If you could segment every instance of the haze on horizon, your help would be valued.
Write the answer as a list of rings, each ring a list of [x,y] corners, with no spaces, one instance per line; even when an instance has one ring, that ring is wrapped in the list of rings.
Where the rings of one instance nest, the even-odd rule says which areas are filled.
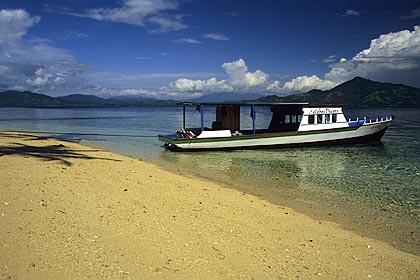
[[[402,83],[420,88],[420,1],[295,1],[211,1],[185,0],[60,1],[2,0],[0,4],[0,90],[25,90],[57,96],[79,93],[104,97],[128,95],[165,99],[188,99],[223,92],[231,94],[271,94],[284,95],[316,89],[326,90],[357,76],[383,82]]]

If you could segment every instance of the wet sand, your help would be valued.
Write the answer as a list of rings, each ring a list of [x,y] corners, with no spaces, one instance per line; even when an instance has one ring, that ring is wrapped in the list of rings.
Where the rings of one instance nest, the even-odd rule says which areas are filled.
[[[396,249],[385,243],[342,229],[335,223],[311,219],[288,208],[272,204],[260,198],[189,176],[171,173],[149,163],[73,143],[47,139],[20,133],[0,132],[0,279],[237,279],[417,279],[420,272],[420,257]]]

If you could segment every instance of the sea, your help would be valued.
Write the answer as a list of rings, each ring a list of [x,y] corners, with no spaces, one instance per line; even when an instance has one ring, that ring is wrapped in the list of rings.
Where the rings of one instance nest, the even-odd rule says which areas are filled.
[[[121,154],[155,163],[162,168],[188,176],[195,176],[260,197],[280,206],[286,206],[320,221],[337,223],[342,228],[354,231],[363,236],[378,239],[407,252],[420,255],[420,109],[406,109],[344,110],[348,117],[376,116],[394,115],[395,119],[379,143],[337,146],[259,150],[214,151],[204,152],[174,152],[166,150],[158,140],[157,134],[172,134],[183,126],[182,107],[110,107],[106,108],[0,108],[0,129],[38,133],[50,137],[102,148]],[[186,117],[187,127],[200,127],[200,114],[193,107],[187,108]],[[268,125],[271,114],[268,109],[256,108],[257,129]],[[248,129],[252,127],[249,108],[241,108],[241,129]],[[210,126],[215,117],[214,108],[205,108],[205,126]]]

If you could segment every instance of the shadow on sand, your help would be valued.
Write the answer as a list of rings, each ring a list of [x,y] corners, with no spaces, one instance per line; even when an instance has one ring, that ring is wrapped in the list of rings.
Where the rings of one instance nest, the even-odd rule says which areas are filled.
[[[69,166],[73,165],[69,159],[87,159],[85,160],[95,159],[117,161],[121,161],[114,159],[101,157],[91,156],[84,153],[101,152],[101,150],[96,150],[92,149],[86,150],[76,150],[70,149],[64,145],[60,144],[56,145],[40,146],[36,146],[28,145],[20,143],[10,143],[10,146],[0,146],[0,156],[11,155],[17,155],[27,157],[34,157],[42,160],[49,161],[57,161],[62,164]],[[6,134],[0,133],[0,137],[21,138],[27,138],[24,140],[37,140],[38,136],[28,135],[15,135],[11,136]]]

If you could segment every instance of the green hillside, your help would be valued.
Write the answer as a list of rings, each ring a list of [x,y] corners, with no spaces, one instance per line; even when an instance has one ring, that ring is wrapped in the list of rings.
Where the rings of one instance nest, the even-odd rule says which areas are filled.
[[[329,104],[343,104],[348,107],[357,108],[420,108],[420,89],[400,84],[385,83],[377,82],[358,77],[343,83],[330,90],[325,91],[317,90],[312,90],[306,93],[297,94],[284,97],[273,96],[273,95],[261,98],[259,101],[270,102],[308,102],[312,104],[316,103]]]

